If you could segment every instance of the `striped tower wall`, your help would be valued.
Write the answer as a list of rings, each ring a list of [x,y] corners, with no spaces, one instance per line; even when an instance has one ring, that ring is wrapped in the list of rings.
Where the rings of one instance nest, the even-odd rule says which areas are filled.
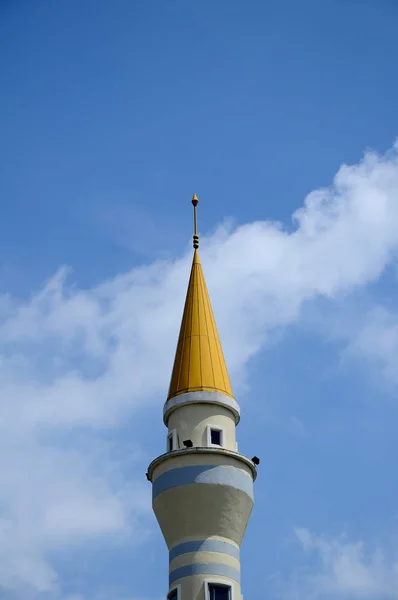
[[[240,547],[253,506],[253,482],[257,473],[251,460],[237,452],[235,428],[239,418],[239,406],[234,400],[221,394],[192,392],[168,401],[165,406],[164,419],[169,431],[176,431],[179,442],[177,450],[166,453],[154,460],[149,467],[148,474],[153,484],[153,508],[169,550],[169,591],[178,588],[181,600],[206,600],[206,581],[225,583],[232,587],[232,600],[241,600],[240,573]],[[224,429],[223,447],[209,445],[208,425]],[[187,439],[192,439],[194,448],[184,448],[182,442]]]

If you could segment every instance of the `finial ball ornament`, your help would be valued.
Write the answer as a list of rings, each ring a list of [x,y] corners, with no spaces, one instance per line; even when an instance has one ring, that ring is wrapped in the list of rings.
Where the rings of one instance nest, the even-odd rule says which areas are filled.
[[[198,205],[199,201],[196,195],[195,193],[192,199],[192,204],[195,208]]]

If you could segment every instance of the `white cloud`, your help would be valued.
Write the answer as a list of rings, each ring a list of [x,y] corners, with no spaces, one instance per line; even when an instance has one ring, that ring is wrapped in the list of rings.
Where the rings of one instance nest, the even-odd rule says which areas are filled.
[[[93,538],[99,541],[102,536],[108,536],[108,545],[116,535],[120,540],[134,530],[136,536],[143,532],[128,516],[131,510],[138,515],[145,513],[142,497],[146,498],[149,510],[150,496],[133,480],[129,485],[119,479],[118,464],[111,461],[109,449],[103,442],[98,447],[94,440],[78,444],[78,437],[72,439],[77,446],[76,450],[57,447],[56,442],[49,443],[39,438],[31,430],[26,441],[15,434],[11,427],[10,437],[2,431],[0,459],[1,484],[0,499],[3,514],[0,522],[0,585],[7,590],[17,592],[17,597],[22,597],[32,588],[38,591],[49,591],[57,588],[57,577],[48,560],[48,554],[54,550]]]
[[[294,600],[299,598],[303,600],[339,599],[373,599],[384,600],[398,598],[398,562],[387,561],[382,551],[378,550],[367,554],[363,542],[351,543],[344,536],[337,540],[330,540],[311,534],[307,529],[298,528],[295,533],[304,551],[314,559],[312,566],[297,570],[289,584],[283,591],[284,597]]]
[[[89,290],[80,290],[68,283],[68,271],[62,269],[27,301],[19,302],[7,295],[0,303],[0,393],[0,459],[3,472],[0,493],[0,557],[5,556],[0,571],[0,585],[7,590],[19,590],[26,586],[39,590],[51,589],[56,579],[48,558],[49,551],[101,535],[123,535],[131,515],[144,509],[139,493],[134,493],[135,505],[129,504],[123,478],[115,480],[105,453],[101,460],[90,460],[92,452],[102,452],[98,436],[91,453],[75,445],[75,439],[62,443],[64,433],[84,431],[87,439],[121,423],[128,415],[156,400],[160,416],[173,358],[190,262],[190,253],[173,262],[160,262],[124,273]],[[202,260],[231,373],[237,390],[243,385],[246,362],[264,345],[271,330],[297,321],[304,303],[319,296],[338,297],[376,280],[395,256],[398,246],[398,160],[396,147],[385,156],[368,153],[359,165],[342,167],[330,188],[309,194],[302,209],[294,215],[295,231],[287,233],[279,223],[257,222],[238,227],[222,226],[210,239],[202,239]]]
[[[349,356],[355,357],[372,364],[377,364],[380,371],[387,381],[395,385],[398,383],[398,314],[393,312],[382,306],[376,306],[368,312],[367,312],[360,327],[359,327],[350,335],[346,353]]]

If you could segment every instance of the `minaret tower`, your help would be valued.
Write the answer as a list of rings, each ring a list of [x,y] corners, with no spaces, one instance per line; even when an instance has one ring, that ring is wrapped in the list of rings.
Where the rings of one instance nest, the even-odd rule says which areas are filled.
[[[169,587],[168,600],[242,600],[240,581],[240,547],[253,506],[253,483],[256,477],[257,458],[251,460],[239,453],[236,438],[236,427],[240,418],[240,409],[233,394],[198,253],[199,241],[196,213],[198,198],[194,195],[192,201],[194,212],[193,261],[169,390],[163,413],[164,422],[167,428],[167,451],[149,464],[147,476],[153,485],[153,508],[169,550]]]

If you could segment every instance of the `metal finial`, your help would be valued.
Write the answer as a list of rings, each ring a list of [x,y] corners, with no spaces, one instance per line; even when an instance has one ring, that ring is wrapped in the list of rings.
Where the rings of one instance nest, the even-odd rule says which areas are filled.
[[[199,202],[198,198],[197,198],[196,194],[194,194],[192,200],[192,204],[194,208],[194,225],[193,246],[196,250],[199,246],[199,237],[197,231],[197,206]]]

